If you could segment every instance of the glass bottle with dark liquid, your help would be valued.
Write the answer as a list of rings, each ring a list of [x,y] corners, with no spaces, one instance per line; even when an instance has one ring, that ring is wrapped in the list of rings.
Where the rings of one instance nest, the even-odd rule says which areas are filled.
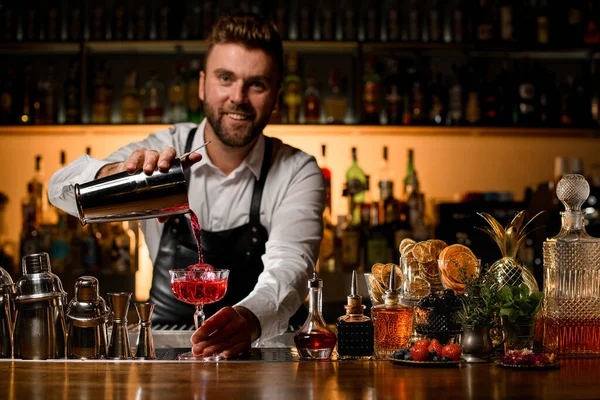
[[[309,290],[309,316],[304,324],[295,335],[294,340],[297,350],[302,360],[324,360],[329,359],[336,344],[336,335],[327,327],[322,315],[322,293],[323,281],[317,275],[316,270],[314,270],[312,279],[310,279],[308,284]]]
[[[338,351],[339,359],[346,360],[366,360],[370,359],[374,351],[373,344],[373,324],[370,318],[363,314],[365,307],[362,303],[362,297],[358,293],[358,283],[356,277],[356,269],[352,274],[352,279],[351,294],[347,297],[346,314],[338,318],[337,323],[337,331]]]

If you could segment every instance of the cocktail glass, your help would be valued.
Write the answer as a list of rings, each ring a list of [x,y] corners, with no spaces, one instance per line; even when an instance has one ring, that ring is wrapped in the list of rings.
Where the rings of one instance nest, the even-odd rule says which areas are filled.
[[[227,290],[229,270],[225,269],[213,269],[196,268],[192,269],[182,269],[170,270],[171,284],[172,291],[179,300],[195,306],[194,321],[196,330],[204,324],[205,315],[203,309],[204,305],[216,302],[222,299],[225,295]],[[177,355],[179,360],[202,360],[193,356],[192,351]],[[219,354],[214,356],[204,358],[205,361],[218,361],[223,357]]]

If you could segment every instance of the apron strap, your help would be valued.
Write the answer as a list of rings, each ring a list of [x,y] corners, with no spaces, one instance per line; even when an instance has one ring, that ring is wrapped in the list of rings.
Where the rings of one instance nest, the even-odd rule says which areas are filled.
[[[185,148],[184,150],[184,154],[190,152],[192,147],[193,141],[198,127],[194,127],[196,128],[191,129],[186,140]],[[184,174],[186,185],[189,185],[190,177],[190,168],[186,168],[188,169],[185,169]]]
[[[260,208],[263,190],[271,163],[272,155],[272,138],[265,136],[265,145],[262,165],[261,168],[260,179],[255,182],[252,197],[250,212],[250,223],[253,230],[258,228],[260,224]]]

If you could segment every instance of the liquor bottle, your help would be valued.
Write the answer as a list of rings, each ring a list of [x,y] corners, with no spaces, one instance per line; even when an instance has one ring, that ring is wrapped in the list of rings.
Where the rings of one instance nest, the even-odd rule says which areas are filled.
[[[89,28],[89,39],[98,41],[99,40],[106,40],[106,19],[104,5],[100,4],[95,5],[91,6]]]
[[[47,13],[47,18],[45,22],[44,37],[42,40],[53,42],[61,40],[60,34],[62,9],[61,11],[59,3],[58,4],[52,3],[48,4]]]
[[[38,9],[35,5],[31,4],[26,7],[25,12],[23,18],[23,38],[25,42],[39,41],[40,25],[40,17]]]
[[[573,81],[573,95],[572,99],[573,103],[572,113],[573,121],[573,125],[582,128],[591,126],[591,111],[590,107],[591,101],[586,86],[587,86],[582,78],[578,78]]]
[[[395,271],[396,265],[392,264],[392,269],[390,275],[388,288],[383,296],[384,300],[383,304],[374,305],[371,309],[371,313],[374,329],[374,358],[379,359],[389,359],[394,351],[402,348],[407,347],[411,334],[413,321],[414,311],[413,307],[403,305],[400,293],[395,288],[396,271]]]
[[[327,326],[322,315],[322,296],[323,280],[317,277],[316,269],[308,283],[309,291],[309,314],[307,319],[303,325],[294,336],[294,342],[301,359],[306,360],[325,360],[329,359],[336,344],[336,336]]]
[[[379,180],[378,185],[380,193],[380,202],[383,203],[387,201],[388,199],[393,198],[393,174],[389,166],[388,151],[388,147],[384,145],[382,158],[378,173],[379,173]],[[383,223],[383,218],[379,220]]]
[[[170,26],[169,22],[171,18],[169,4],[166,2],[161,2],[156,10],[157,14],[157,38],[160,40],[167,40],[171,38],[170,30]]]
[[[362,303],[362,297],[358,293],[358,283],[356,271],[352,271],[351,294],[347,296],[346,315],[341,316],[336,320],[337,334],[337,342],[339,359],[344,360],[367,360],[371,359],[374,349],[374,338],[373,323],[370,318],[364,315],[364,311],[365,307]]]
[[[67,34],[68,40],[73,41],[78,41],[82,39],[83,35],[83,24],[81,23],[83,19],[83,15],[82,8],[83,3],[79,1],[74,0],[69,2],[67,9],[68,16],[67,19],[68,30]]]
[[[411,0],[408,10],[408,41],[413,42],[417,42],[421,41],[421,30],[422,26],[421,15],[421,11],[417,0]]]
[[[583,40],[585,45],[592,46],[600,44],[600,8],[595,1],[591,0],[586,1],[586,8],[584,20],[584,35]]]
[[[463,87],[461,82],[462,76],[459,66],[454,65],[453,67],[455,74],[455,83],[449,88],[448,104],[447,125],[455,126],[462,125],[464,121],[463,91]]]
[[[515,10],[512,0],[502,0],[500,6],[500,37],[503,42],[513,42],[515,39],[514,18],[514,14]]]
[[[402,125],[402,114],[405,100],[403,89],[401,85],[397,59],[391,57],[387,60],[386,73],[383,84],[384,88],[385,118],[388,125]]]
[[[58,115],[58,102],[57,86],[55,80],[55,69],[53,65],[48,66],[47,78],[44,80],[39,81],[36,99],[34,103],[35,117],[35,124],[56,124]]]
[[[360,205],[365,203],[365,195],[367,179],[363,169],[358,165],[357,156],[357,151],[356,147],[352,147],[352,162],[346,173],[346,183],[347,191],[350,201],[349,211],[353,225],[360,225]]]
[[[387,41],[392,42],[397,42],[401,40],[401,12],[400,5],[397,0],[388,0],[387,6],[385,7],[386,11],[386,27]]]
[[[67,214],[64,212],[57,212],[57,223],[52,230],[49,253],[52,260],[52,268],[55,273],[60,274],[66,272],[71,263],[70,252],[70,233],[67,224]]]
[[[500,105],[498,104],[499,98],[497,82],[495,82],[491,74],[490,68],[487,68],[480,93],[481,117],[482,117],[481,121],[483,126],[495,126],[499,124],[499,114],[498,109]]]
[[[407,160],[405,176],[403,180],[403,193],[405,198],[408,194],[409,185],[410,185],[412,177],[412,174],[415,168],[414,167],[414,150],[410,147],[407,152]]]
[[[523,68],[520,74],[518,74],[517,99],[517,103],[515,109],[515,124],[523,126],[534,126],[538,124],[538,114],[539,110],[537,109],[538,99],[536,91],[536,87],[531,70],[531,64],[527,63],[521,68]]]
[[[128,274],[135,271],[134,266],[135,251],[133,242],[131,237],[127,232],[126,228],[130,229],[126,226],[127,222],[117,222],[110,225],[111,233],[110,237],[111,251],[111,257],[110,257],[113,270],[119,274]]]
[[[468,84],[466,87],[466,92],[467,98],[465,106],[465,120],[467,124],[475,126],[481,122],[481,106],[479,90],[481,85],[478,75],[478,71],[474,68],[471,67],[468,75],[470,78]]]
[[[130,38],[129,25],[129,14],[127,6],[125,4],[115,3],[114,8],[110,33],[110,40],[121,41],[127,40]]]
[[[302,102],[302,81],[298,73],[298,57],[297,53],[292,51],[288,53],[287,66],[287,71],[283,81],[283,104],[285,108],[284,118],[284,122],[290,124],[297,124],[299,121],[300,109]]]
[[[432,79],[428,91],[428,106],[429,112],[428,119],[430,124],[437,125],[445,125],[447,118],[448,90],[445,87],[442,80],[442,73],[438,71],[437,67],[433,65],[431,72]]]
[[[282,40],[286,40],[289,39],[289,17],[287,8],[285,0],[279,0],[273,8],[274,15],[272,19],[275,23]]]
[[[326,196],[325,206],[323,214],[323,222],[324,226],[323,237],[320,245],[319,258],[319,266],[321,270],[325,269],[329,272],[335,272],[335,228],[333,225],[332,216],[331,193],[331,171],[328,166],[327,159],[326,145],[324,143],[321,147],[321,154],[318,161],[318,165],[320,166],[324,179]]]
[[[581,45],[584,37],[584,17],[582,0],[575,0],[567,3],[566,7],[566,23],[561,34],[565,45],[571,47],[577,47]]]
[[[589,184],[582,175],[568,174],[558,182],[556,189],[557,198],[565,205],[565,211],[561,212],[562,226],[558,235],[545,241],[543,245],[544,273],[544,299],[543,312],[544,330],[543,347],[559,356],[591,356],[600,354],[600,342],[594,339],[600,331],[600,313],[597,305],[600,301],[600,296],[597,290],[597,271],[600,258],[600,239],[589,236],[586,231],[584,213],[581,209],[582,204],[588,199],[590,192]]]
[[[332,68],[330,71],[328,82],[328,91],[323,101],[325,114],[327,123],[332,124],[343,124],[347,112],[348,104],[348,99],[345,93],[340,74],[338,69]]]
[[[421,241],[429,239],[428,228],[425,219],[425,201],[423,193],[420,192],[419,187],[419,183],[416,170],[413,170],[411,174],[407,188],[407,195],[406,200],[408,211],[408,222],[412,232],[412,236],[415,241]]]
[[[159,80],[157,71],[153,70],[151,73],[151,77],[142,90],[143,102],[143,119],[144,123],[162,123],[165,112],[164,102],[165,94],[165,88],[163,83]],[[181,90],[180,92],[177,94],[181,94]]]
[[[0,22],[0,37],[2,41],[7,42],[13,42],[17,40],[17,18],[16,5],[10,3],[4,4],[2,9],[0,12],[0,16],[2,19]]]
[[[365,217],[369,219],[368,223],[363,223],[363,235],[362,244],[364,255],[364,264],[365,268],[369,268],[377,263],[388,263],[393,262],[393,235],[390,230],[391,226],[381,222],[380,214],[383,209],[383,204],[379,202],[369,203],[362,205],[367,211]]]
[[[442,28],[443,20],[442,9],[440,4],[440,0],[432,0],[429,6],[428,17],[427,21],[428,25],[428,41],[437,43],[442,41]]]
[[[409,68],[409,81],[411,86],[410,101],[411,125],[424,125],[427,120],[427,114],[425,108],[425,94],[420,73],[421,69],[417,66]]]
[[[141,108],[139,95],[139,91],[137,88],[137,76],[135,71],[129,71],[124,80],[124,86],[121,92],[120,111],[120,115],[121,123],[125,124],[138,123],[140,115]],[[158,96],[152,97],[158,101],[162,101],[163,97],[158,100]]]
[[[189,78],[187,84],[187,108],[188,120],[198,124],[202,121],[203,115],[202,105],[199,96],[199,84],[200,64],[199,60],[195,59],[190,62],[190,67]]]
[[[149,23],[150,14],[150,10],[147,9],[147,5],[143,3],[137,3],[136,9],[135,7],[134,11],[133,28],[133,38],[136,40],[145,40],[149,39],[150,24]]]
[[[363,123],[376,125],[380,123],[380,92],[381,78],[375,70],[375,62],[373,56],[367,56],[365,71],[363,78]]]
[[[186,86],[183,75],[184,75],[184,69],[181,64],[176,64],[175,69],[175,76],[168,89],[168,97],[169,107],[167,121],[169,123],[174,123],[185,122],[188,117],[186,103]]]
[[[501,70],[496,77],[494,86],[496,88],[498,99],[496,103],[497,105],[498,124],[503,126],[512,125],[513,121],[514,102],[516,98],[515,95],[516,90],[514,88],[515,83],[514,80],[514,75],[511,70],[509,59],[504,57],[501,63]]]
[[[591,108],[591,117],[593,122],[593,126],[597,128],[600,126],[600,72],[598,69],[598,61],[594,61],[591,63],[592,73],[592,85]]]
[[[310,124],[319,123],[321,119],[321,114],[320,93],[316,87],[315,80],[313,76],[308,76],[306,80],[306,89],[304,93],[304,122]]]
[[[299,6],[298,13],[299,17],[298,26],[298,39],[304,41],[313,40],[314,23],[313,8],[314,10],[313,4],[307,1],[303,1]]]
[[[332,6],[328,3],[324,4],[320,4],[317,11],[319,14],[319,24],[318,28],[320,29],[319,34],[319,39],[325,41],[332,41],[336,39],[336,23]]]
[[[362,25],[364,30],[363,36],[365,41],[372,42],[377,42],[381,40],[380,34],[381,30],[380,22],[379,9],[379,2],[375,3],[367,0],[368,1],[363,1],[363,11],[361,14],[363,21]]]
[[[181,32],[181,40],[196,40],[201,38],[202,20],[202,8],[200,0],[187,1],[187,8],[184,14],[183,22]]]
[[[547,0],[539,0],[540,2],[538,8],[536,17],[537,27],[537,43],[541,45],[548,45],[550,42],[550,11]]]
[[[341,5],[342,15],[342,36],[344,41],[356,41],[358,38],[358,20],[357,11],[353,0],[343,0],[340,5]]]
[[[496,39],[495,30],[495,25],[493,8],[489,1],[490,0],[479,0],[477,8],[475,11],[476,24],[475,25],[476,39],[480,42],[488,43]]]
[[[22,228],[20,236],[20,258],[30,254],[39,253],[41,250],[40,231],[41,209],[41,203],[37,195],[36,196],[34,185],[30,182],[27,186],[27,195],[23,200],[21,205],[22,213]]]
[[[109,71],[104,63],[97,72],[94,78],[92,86],[93,86],[91,112],[91,124],[107,124],[111,122],[112,106],[112,88],[109,77]]]
[[[466,40],[465,37],[465,22],[464,7],[463,0],[457,0],[452,11],[452,19],[451,17],[452,25],[452,32],[451,36],[454,43],[462,43]]]
[[[0,82],[0,124],[5,125],[17,124],[15,95],[17,94],[14,87],[14,83],[16,80],[16,75],[14,67],[8,67],[5,78],[1,84]]]
[[[19,107],[19,124],[30,124],[34,123],[34,110],[33,105],[35,97],[35,91],[33,79],[32,74],[32,67],[29,63],[25,68],[23,82],[23,93],[21,99],[21,103]]]
[[[574,80],[572,76],[568,76],[566,79],[561,82],[560,87],[560,124],[563,126],[573,126],[574,102],[574,91],[573,86]]]
[[[79,64],[75,61],[69,67],[68,79],[65,83],[65,110],[66,118],[65,122],[68,124],[79,124],[81,121],[81,94],[80,85]]]

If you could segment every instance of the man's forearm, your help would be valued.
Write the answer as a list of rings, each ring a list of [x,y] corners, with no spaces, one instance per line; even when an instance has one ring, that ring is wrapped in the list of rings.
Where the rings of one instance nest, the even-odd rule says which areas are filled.
[[[97,179],[112,175],[121,172],[125,170],[124,165],[124,163],[120,162],[116,163],[108,164],[99,169],[95,177],[95,179]]]

